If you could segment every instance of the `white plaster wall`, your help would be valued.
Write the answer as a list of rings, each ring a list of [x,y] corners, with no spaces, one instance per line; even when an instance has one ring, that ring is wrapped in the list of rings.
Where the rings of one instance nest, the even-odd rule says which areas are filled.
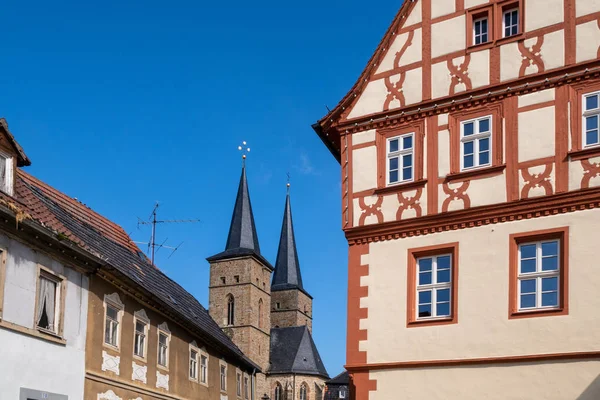
[[[456,11],[456,0],[438,0],[431,2],[431,14],[432,18],[435,18],[450,14]]]
[[[352,144],[355,145],[371,142],[375,141],[376,130],[372,129],[374,130],[370,130],[354,133],[352,136]]]
[[[526,4],[525,21],[525,26],[527,31],[531,31],[555,24],[563,22],[564,18],[564,0],[527,0]]]
[[[368,287],[369,297],[367,355],[369,363],[423,360],[456,359],[586,351],[598,350],[600,345],[596,334],[600,329],[600,321],[596,312],[600,307],[600,298],[597,294],[600,278],[596,268],[597,226],[600,210],[591,210],[445,232],[423,236],[371,243]],[[569,315],[508,320],[509,247],[509,234],[570,226]],[[451,243],[459,242],[458,324],[406,328],[407,249]]]
[[[450,151],[449,147],[450,135],[449,130],[440,130],[438,133],[438,177],[444,177],[450,173]]]
[[[544,62],[545,68],[547,70],[563,67],[565,64],[564,30],[550,33],[544,36],[544,43],[542,47],[542,58]],[[537,68],[528,68],[526,73],[530,73],[530,71],[537,72]],[[530,42],[526,41],[526,45],[533,45],[534,41]],[[549,12],[545,15],[554,15],[554,12]]]
[[[575,5],[576,3],[576,16],[578,17],[594,13],[600,11],[600,0],[576,0]]]
[[[393,42],[376,72],[379,73],[391,70],[396,67],[394,61],[397,53],[400,52],[403,47],[409,39],[409,33],[406,32],[396,36]],[[419,28],[413,31],[414,35],[411,44],[401,58],[400,58],[398,66],[403,66],[422,60],[422,30]]]
[[[85,366],[85,345],[87,321],[88,278],[41,253],[32,250],[20,242],[0,234],[0,246],[6,250],[7,254],[3,320],[30,329],[34,328],[35,301],[37,282],[37,267],[38,263],[64,276],[67,281],[65,296],[64,323],[63,337],[66,341],[66,345],[60,345],[0,327],[0,343],[2,343],[2,361],[0,365],[0,398],[18,398],[21,387],[67,395],[72,399],[81,399],[83,395]]]
[[[392,194],[384,197],[384,201],[383,201],[381,209],[385,222],[392,221],[396,221],[396,213],[398,209],[399,205],[398,198],[396,194]]]
[[[438,126],[440,126],[448,124],[448,118],[449,114],[445,113],[443,114],[439,114],[438,117]]]
[[[523,400],[527,399],[544,400],[596,400],[600,398],[600,360],[568,361],[538,363],[493,365],[376,371],[370,373],[370,379],[377,380],[377,391],[370,394],[369,400],[385,400],[398,398],[397,394],[402,393],[402,399],[452,400]]]
[[[439,98],[443,97],[448,96],[451,82],[451,76],[447,66],[447,62],[441,62],[432,65],[432,94],[433,98]]]
[[[422,101],[422,68],[417,68],[406,72],[406,79],[403,88],[403,92],[405,97],[406,105],[418,103]],[[390,109],[394,107],[393,104],[396,104],[396,108],[400,104],[396,102],[390,105]]]
[[[489,0],[466,0],[464,1],[465,7],[465,9],[469,9],[469,8],[480,5],[489,3]]]
[[[411,12],[408,16],[403,26],[406,27],[422,22],[422,4],[420,0],[417,0],[417,1],[413,8]]]
[[[599,46],[600,46],[600,29],[596,21],[592,21],[576,26],[576,61],[579,62],[596,59]]]
[[[376,145],[364,148],[353,150],[352,157],[352,182],[353,186],[352,187],[354,192],[359,192],[364,190],[376,188],[377,184],[377,156]]]
[[[493,204],[503,203],[507,200],[506,191],[506,178],[504,174],[501,174],[496,176],[483,179],[471,180],[469,187],[466,192],[468,194],[471,201],[471,207]]]
[[[500,68],[501,80],[504,81],[518,78],[521,65],[522,57],[516,42],[513,42],[500,46],[500,55],[501,53]]]
[[[432,56],[433,58],[464,49],[466,41],[466,18],[464,14],[455,18],[449,19],[432,25]]]
[[[471,53],[471,60],[470,65],[468,71],[468,76],[470,77],[473,88],[476,88],[489,85],[490,81],[490,50],[486,50],[482,51]]]
[[[552,106],[535,110],[519,113],[518,118],[518,158],[519,162],[538,159],[555,155],[555,108]]]
[[[356,103],[349,114],[348,118],[350,119],[373,113],[382,111],[387,93],[387,89],[384,80],[380,78],[380,80],[369,82],[362,93],[360,94]]]
[[[518,97],[518,107],[524,107],[537,104],[555,100],[555,89],[548,89],[524,95]]]

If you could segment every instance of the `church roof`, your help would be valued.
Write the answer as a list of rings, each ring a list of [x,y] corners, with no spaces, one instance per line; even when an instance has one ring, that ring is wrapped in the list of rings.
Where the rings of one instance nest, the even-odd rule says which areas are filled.
[[[349,375],[348,373],[345,369],[344,371],[335,377],[325,382],[328,385],[349,385]]]
[[[271,289],[272,292],[292,289],[299,289],[312,298],[304,289],[301,274],[294,232],[291,208],[289,190],[288,192],[285,204],[284,215],[281,232],[274,274]]]
[[[270,360],[271,364],[268,373],[271,374],[291,374],[312,375],[329,378],[328,374],[323,363],[307,326],[296,326],[298,327],[276,328],[271,328],[270,351]]]
[[[209,262],[245,256],[252,256],[256,258],[263,264],[272,270],[271,265],[261,254],[249,193],[246,175],[245,164],[242,169],[239,185],[227,240],[225,251],[208,258]]]

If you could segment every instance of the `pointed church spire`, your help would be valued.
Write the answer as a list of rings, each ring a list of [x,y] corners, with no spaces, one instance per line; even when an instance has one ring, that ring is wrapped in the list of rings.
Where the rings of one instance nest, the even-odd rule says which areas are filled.
[[[282,227],[271,291],[294,289],[299,289],[304,292],[294,233],[289,190],[289,184],[286,199]]]
[[[245,160],[244,160],[234,208],[227,240],[226,244],[225,251],[207,259],[209,261],[213,261],[243,256],[252,255],[258,258],[263,264],[272,269],[272,266],[264,259],[260,253],[260,248],[251,204],[246,176]]]

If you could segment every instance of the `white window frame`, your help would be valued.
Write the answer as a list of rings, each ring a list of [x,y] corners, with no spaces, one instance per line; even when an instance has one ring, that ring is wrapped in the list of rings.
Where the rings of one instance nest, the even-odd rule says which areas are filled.
[[[517,285],[517,303],[519,312],[527,312],[541,310],[546,310],[559,309],[561,306],[561,270],[563,266],[561,264],[561,239],[557,238],[555,239],[522,242],[518,244]],[[557,270],[551,271],[542,271],[542,243],[557,242]],[[542,278],[557,278],[557,306],[542,306]],[[536,303],[535,307],[521,308],[521,281],[536,279]],[[531,273],[521,273],[521,247],[527,245],[536,245],[536,271]]]
[[[582,96],[582,133],[582,140],[583,148],[600,146],[600,90],[595,92],[587,93]],[[598,120],[598,134],[599,138],[597,143],[587,144],[587,130],[586,119],[593,116],[597,116]],[[587,104],[586,99],[592,96],[598,96],[598,108],[591,110],[587,110],[586,107]]]
[[[493,140],[492,136],[493,130],[493,115],[487,115],[480,117],[471,119],[460,122],[460,161],[461,171],[465,171],[492,166],[492,162]],[[481,164],[479,159],[480,155],[479,153],[480,141],[483,139],[489,139],[489,147],[488,151],[489,155],[487,164]],[[465,157],[464,148],[464,144],[468,142],[473,142],[473,166],[469,167],[465,167],[464,162]],[[489,120],[489,132],[479,133],[479,122],[487,119]],[[474,134],[465,137],[464,130],[465,124],[473,123],[474,127]]]
[[[424,320],[446,319],[453,318],[453,309],[452,305],[454,300],[452,287],[453,281],[454,258],[452,253],[442,253],[433,255],[421,257],[417,258],[415,275],[416,279],[415,302],[415,320],[419,321]],[[432,267],[431,271],[432,277],[431,284],[419,285],[419,275],[420,269],[419,264],[422,259],[432,259]],[[450,263],[449,282],[439,283],[437,281],[437,274],[438,270],[437,263],[438,258],[445,257],[450,257]],[[427,317],[419,317],[419,292],[431,291],[431,307],[432,315]],[[449,289],[449,315],[437,316],[437,291]]]
[[[473,20],[473,45],[478,45],[487,43],[491,40],[489,40],[490,35],[489,34],[490,22],[488,16],[483,17],[479,18]],[[487,21],[487,28],[485,32],[481,31],[478,35],[476,29],[476,25],[479,21],[480,24],[483,20]],[[484,34],[487,38],[487,40],[477,43],[477,41],[478,37],[483,38]]]
[[[150,322],[146,315],[145,311],[141,310],[134,313],[133,323],[133,329],[134,333],[133,338],[133,357],[145,361],[147,357],[148,337]],[[143,342],[141,347],[142,353],[141,355],[136,353],[135,349],[137,344],[138,338],[137,324],[138,322],[144,325],[144,330],[142,334],[142,338]]]
[[[227,390],[227,364],[224,362],[220,360],[219,365],[219,383],[220,391],[222,392],[226,392]]]
[[[116,351],[120,351],[121,335],[122,320],[124,313],[124,305],[120,299],[119,295],[115,291],[115,293],[108,295],[104,295],[104,327],[102,335],[103,335],[103,344],[104,346]],[[116,334],[116,344],[110,343],[106,341],[106,327],[108,316],[107,312],[109,306],[117,311],[117,320],[115,321],[117,325]]]
[[[244,373],[243,376],[243,383],[244,391],[243,389],[244,395],[244,400],[250,400],[250,379],[249,375]]]
[[[340,388],[338,394],[339,392],[339,398],[341,399],[345,399],[346,397],[346,389],[342,388]]]
[[[190,381],[199,382],[199,367],[201,354],[200,350],[193,344],[189,344],[189,355],[188,372]],[[195,358],[191,356],[195,352]]]
[[[157,363],[158,367],[163,369],[168,370],[169,366],[170,346],[171,334],[169,330],[164,327],[166,324],[164,323],[158,326],[157,333]],[[166,337],[165,356],[164,364],[161,363],[161,347],[160,338],[162,334]]]
[[[503,38],[512,37],[517,35],[521,33],[520,30],[520,12],[519,7],[515,7],[503,11],[502,16],[502,36]],[[506,24],[506,16],[507,14],[511,14],[516,11],[517,13],[517,21],[516,25],[512,24],[508,26]],[[517,33],[506,35],[506,30],[507,28],[511,29],[516,26]]]
[[[237,398],[241,398],[242,397],[243,387],[243,375],[241,371],[242,370],[236,369],[236,394]]]
[[[208,366],[209,362],[209,356],[207,352],[201,349],[199,352],[199,373],[198,377],[199,383],[203,385],[208,386],[208,376],[209,370]],[[202,363],[204,359],[205,363]]]
[[[61,275],[59,275],[52,271],[39,265],[38,268],[38,274],[36,288],[36,305],[39,294],[41,279],[45,279],[54,283],[55,284],[54,301],[54,323],[51,329],[44,328],[38,325],[38,321],[34,321],[34,327],[39,331],[56,336],[62,336],[62,314],[63,306],[62,304],[65,291],[65,278]],[[37,304],[35,310],[36,311],[35,315],[37,316]]]
[[[3,158],[5,165],[5,181],[0,183],[0,189],[7,194],[11,196],[13,195],[14,171],[14,161],[13,157],[4,151],[0,151],[0,163]]]
[[[386,141],[386,186],[391,186],[413,181],[415,174],[415,158],[414,154],[415,142],[415,136],[414,132],[412,132],[388,138]],[[390,160],[398,158],[398,181],[392,182],[390,180]],[[410,166],[411,170],[411,175],[409,179],[404,179],[403,171],[405,168],[403,164],[404,157],[409,155],[411,156],[411,162]],[[404,138],[411,137],[412,146],[406,150],[404,147]],[[395,140],[398,140],[398,150],[393,152],[390,150],[390,143]]]

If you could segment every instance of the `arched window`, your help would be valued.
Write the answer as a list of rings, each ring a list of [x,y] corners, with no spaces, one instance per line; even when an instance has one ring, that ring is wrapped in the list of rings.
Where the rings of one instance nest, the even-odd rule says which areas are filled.
[[[300,388],[300,397],[299,395],[300,400],[306,400],[308,399],[307,394],[307,387],[305,383],[303,383]]]
[[[263,327],[263,312],[262,314],[263,307],[263,303],[262,299],[259,299],[258,306],[258,327],[261,328]]]
[[[227,296],[227,325],[231,326],[234,325],[234,321],[235,321],[234,317],[235,311],[235,303],[233,295],[232,296],[231,294]]]
[[[279,382],[277,382],[275,388],[274,396],[274,400],[283,400],[282,393],[282,388]]]

